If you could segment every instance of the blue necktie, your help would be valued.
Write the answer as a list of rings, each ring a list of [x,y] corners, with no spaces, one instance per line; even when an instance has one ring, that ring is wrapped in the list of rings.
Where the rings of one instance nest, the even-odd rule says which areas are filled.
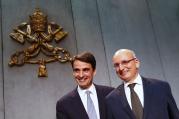
[[[90,119],[97,119],[97,116],[93,102],[90,96],[91,91],[90,93],[90,91],[86,91],[87,97],[87,111],[89,118]]]

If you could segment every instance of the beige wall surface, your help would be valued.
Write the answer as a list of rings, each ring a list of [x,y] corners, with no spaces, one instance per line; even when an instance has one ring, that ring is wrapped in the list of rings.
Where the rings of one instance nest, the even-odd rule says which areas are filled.
[[[10,56],[16,51],[24,48],[30,44],[22,45],[12,40],[9,36],[13,29],[21,23],[29,21],[29,17],[38,6],[48,17],[48,21],[53,21],[62,27],[64,31],[68,31],[68,36],[56,45],[57,46],[62,47],[70,52],[72,56],[83,51],[90,51],[95,55],[97,62],[97,73],[94,79],[95,83],[114,87],[118,86],[121,82],[117,77],[112,66],[111,59],[113,54],[117,49],[124,48],[128,48],[134,50],[141,62],[140,74],[146,77],[155,78],[169,82],[175,99],[178,106],[179,106],[179,94],[178,96],[179,84],[179,67],[178,63],[179,59],[179,39],[179,0],[15,0],[0,0],[1,15],[0,24],[0,74],[0,119],[56,119],[55,108],[57,100],[76,86],[72,76],[72,70],[69,62],[62,64],[58,62],[47,64],[48,76],[47,78],[38,78],[37,75],[38,65],[33,65],[27,64],[21,67],[9,67],[8,64]]]

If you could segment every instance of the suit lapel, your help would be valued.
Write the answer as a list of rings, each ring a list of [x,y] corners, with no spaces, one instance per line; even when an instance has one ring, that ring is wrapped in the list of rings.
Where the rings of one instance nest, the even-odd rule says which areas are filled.
[[[104,114],[105,110],[105,104],[104,106],[105,102],[104,104],[104,98],[100,89],[99,86],[95,85],[96,90],[98,99],[99,111],[100,115],[100,119],[104,119],[105,117],[105,112]]]
[[[143,117],[144,119],[149,116],[146,115],[150,114],[147,112],[150,112],[151,108],[152,96],[153,89],[152,91],[153,88],[150,88],[150,81],[147,79],[142,77],[143,84],[144,96],[144,112]]]
[[[74,107],[71,108],[77,107],[76,108],[76,110],[74,110],[74,114],[75,113],[79,114],[79,117],[82,119],[89,119],[86,111],[84,107],[80,97],[77,91],[77,90],[76,88],[73,92],[72,98],[74,106]]]
[[[133,119],[135,119],[135,117],[128,103],[125,93],[124,88],[124,84],[120,85],[117,89],[118,93],[116,94],[120,95],[115,97],[119,97],[119,99],[121,102],[125,112]]]

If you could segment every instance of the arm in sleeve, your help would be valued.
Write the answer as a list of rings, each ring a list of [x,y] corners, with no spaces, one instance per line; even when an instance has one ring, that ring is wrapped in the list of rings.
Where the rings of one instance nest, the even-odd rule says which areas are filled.
[[[69,119],[64,109],[63,104],[62,102],[58,101],[56,105],[56,119]]]

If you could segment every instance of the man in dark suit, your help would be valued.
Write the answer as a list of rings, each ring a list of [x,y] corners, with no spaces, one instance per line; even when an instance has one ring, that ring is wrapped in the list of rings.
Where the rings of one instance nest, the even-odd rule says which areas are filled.
[[[84,52],[74,57],[73,62],[72,60],[73,75],[78,85],[75,89],[64,96],[57,102],[56,109],[56,113],[57,119],[106,119],[106,115],[105,96],[114,89],[110,87],[97,85],[93,83],[93,77],[96,73],[96,62],[95,58],[91,53],[87,52]],[[91,101],[92,106],[89,106],[89,100],[93,100]],[[90,92],[90,96],[87,96],[87,92]]]
[[[122,84],[112,91],[106,98],[108,119],[179,119],[179,112],[176,104],[172,95],[170,87],[168,83],[166,82],[154,79],[145,78],[139,75],[139,69],[140,63],[135,54],[132,50],[126,49],[121,49],[116,52],[115,53],[113,57],[113,63],[116,73],[117,74],[119,78],[123,80],[123,84]]]

